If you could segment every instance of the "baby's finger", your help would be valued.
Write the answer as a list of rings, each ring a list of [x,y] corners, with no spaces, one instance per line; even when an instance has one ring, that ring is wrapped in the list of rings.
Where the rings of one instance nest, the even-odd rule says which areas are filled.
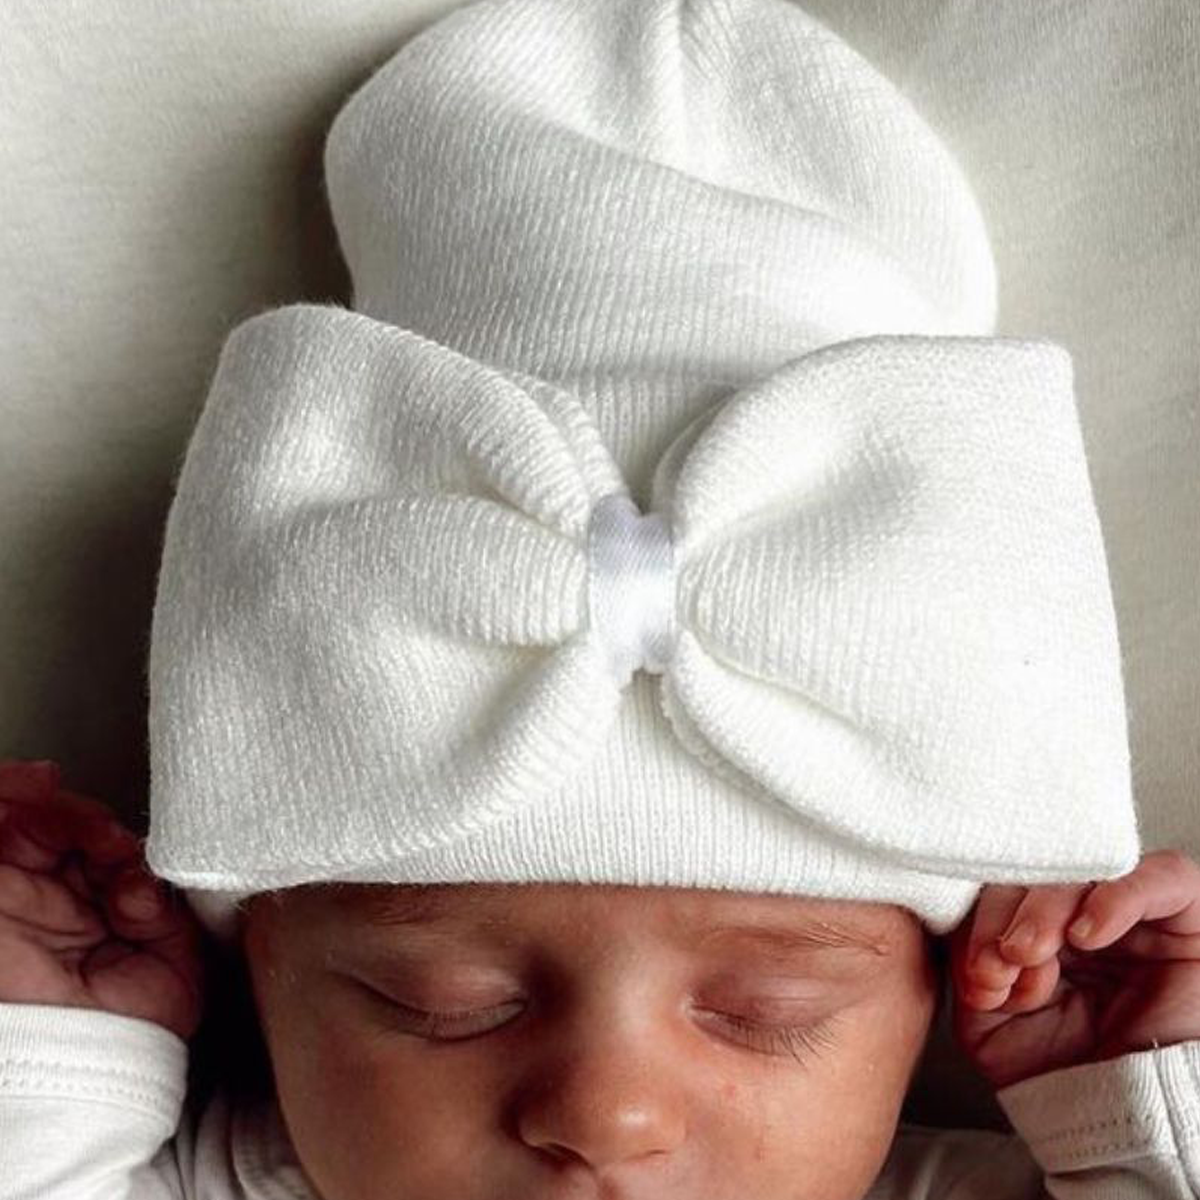
[[[141,840],[122,826],[115,816],[102,808],[80,808],[69,798],[60,797],[45,806],[11,806],[0,815],[0,860],[25,869],[57,874],[81,899],[90,899],[94,891],[103,890],[115,872],[139,860],[141,856]]]
[[[1059,958],[1055,955],[1034,966],[1023,969],[1003,1006],[1005,1012],[1024,1013],[1036,1011],[1046,1006],[1055,995],[1061,972]]]
[[[1011,993],[1011,988],[1007,986],[995,989],[972,987],[961,989],[958,994],[959,1002],[970,1008],[984,1012],[989,1012],[1001,1009]]]
[[[1015,979],[1018,969],[1000,957],[994,944],[1010,922],[1012,914],[1019,906],[1028,890],[1020,885],[987,885],[982,889],[966,936],[958,938],[959,952],[956,956],[956,972],[961,990],[980,991],[1005,990]]]
[[[0,861],[24,869],[47,870],[56,862],[61,850],[58,846],[52,849],[46,846],[30,832],[28,814],[31,810],[15,804],[9,804],[0,798]]]
[[[137,859],[141,853],[141,839],[121,822],[113,810],[98,800],[67,789],[60,789],[54,804],[70,816],[78,847],[96,864],[107,866]]]
[[[1158,929],[1151,922],[1135,926],[1104,949],[1109,954],[1115,953],[1135,958],[1170,961],[1200,961],[1200,934],[1175,934]]]
[[[183,979],[190,980],[196,973],[201,941],[198,923],[183,899],[170,886],[143,867],[123,871],[113,880],[108,893],[109,922],[118,936],[149,951],[174,968]]]
[[[1081,949],[1097,949],[1110,945],[1142,921],[1155,921],[1158,930],[1175,933],[1200,933],[1200,868],[1190,859],[1173,849],[1146,854],[1134,870],[1121,877],[1098,882],[1082,901],[1078,914],[1067,930],[1071,944]]]
[[[59,766],[51,760],[0,759],[0,798],[19,803],[40,803],[50,800],[57,790],[61,774]]]
[[[40,806],[6,802],[0,798],[0,861],[24,869],[42,871],[52,870],[72,847],[75,835],[68,820],[50,805]]]
[[[42,871],[54,869],[68,851],[79,851],[88,862],[102,868],[136,859],[141,853],[141,840],[122,825],[113,812],[98,801],[64,790],[45,803],[33,804],[0,800],[0,860],[22,868]]]
[[[136,865],[116,873],[106,888],[105,903],[112,916],[114,930],[124,937],[128,934],[140,941],[151,939],[168,931],[173,923],[173,915],[162,884],[142,866]]]
[[[55,877],[75,895],[83,903],[94,904],[98,902],[95,888],[87,877],[80,857],[77,852],[71,852],[56,870]]]
[[[1009,925],[998,940],[999,953],[1008,961],[1026,967],[1033,967],[1057,955],[1065,941],[1065,928],[1076,910],[1081,896],[1088,891],[1089,884],[1038,885],[1030,889],[1014,913]]]
[[[93,937],[105,932],[104,922],[94,908],[80,900],[69,887],[52,877],[36,872],[24,871],[6,864],[0,864],[0,916],[48,933]]]
[[[142,866],[137,866],[118,873],[110,883],[106,895],[106,906],[114,932],[125,939],[141,943],[154,942],[175,937],[193,918],[181,899],[170,889],[169,885]]]

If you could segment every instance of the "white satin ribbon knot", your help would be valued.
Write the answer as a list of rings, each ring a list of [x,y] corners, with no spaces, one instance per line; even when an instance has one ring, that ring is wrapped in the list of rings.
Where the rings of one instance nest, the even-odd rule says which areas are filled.
[[[590,623],[609,651],[611,669],[618,686],[624,686],[638,667],[660,675],[669,661],[676,641],[674,552],[667,520],[660,512],[641,513],[636,504],[624,493],[613,493],[600,499],[593,508],[588,527],[588,598]]]

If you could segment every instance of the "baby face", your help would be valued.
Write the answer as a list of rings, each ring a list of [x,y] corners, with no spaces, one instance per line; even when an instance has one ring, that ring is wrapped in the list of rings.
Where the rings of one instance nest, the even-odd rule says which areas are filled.
[[[281,1110],[305,1172],[327,1200],[861,1200],[883,1164],[935,1010],[939,986],[930,938],[914,915],[897,906],[711,890],[565,884],[489,885],[312,885],[254,897],[247,911],[244,946]]]

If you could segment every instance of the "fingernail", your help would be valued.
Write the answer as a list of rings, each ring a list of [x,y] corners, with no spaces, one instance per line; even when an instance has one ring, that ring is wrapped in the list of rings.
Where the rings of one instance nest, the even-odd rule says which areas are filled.
[[[1083,915],[1076,919],[1069,927],[1068,932],[1073,936],[1078,938],[1087,937],[1093,929],[1095,924],[1094,920],[1088,915]]]
[[[1014,949],[1025,950],[1031,946],[1037,935],[1037,928],[1030,919],[1021,919],[1016,926],[1005,934],[1001,940],[1003,944]]]

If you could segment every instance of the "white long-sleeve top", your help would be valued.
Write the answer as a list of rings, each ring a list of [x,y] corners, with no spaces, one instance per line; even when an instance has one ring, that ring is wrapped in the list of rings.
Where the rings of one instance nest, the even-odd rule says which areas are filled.
[[[153,1022],[90,1010],[46,1005],[0,1003],[0,1200],[319,1200],[296,1158],[276,1101],[236,1107],[219,1089],[200,1112],[191,1110],[186,1093],[188,1043]],[[1200,1199],[1200,1039],[1101,1062],[1057,1070],[999,1089],[997,1098],[1018,1136],[998,1131],[942,1129],[902,1124],[868,1200],[1148,1200]]]

